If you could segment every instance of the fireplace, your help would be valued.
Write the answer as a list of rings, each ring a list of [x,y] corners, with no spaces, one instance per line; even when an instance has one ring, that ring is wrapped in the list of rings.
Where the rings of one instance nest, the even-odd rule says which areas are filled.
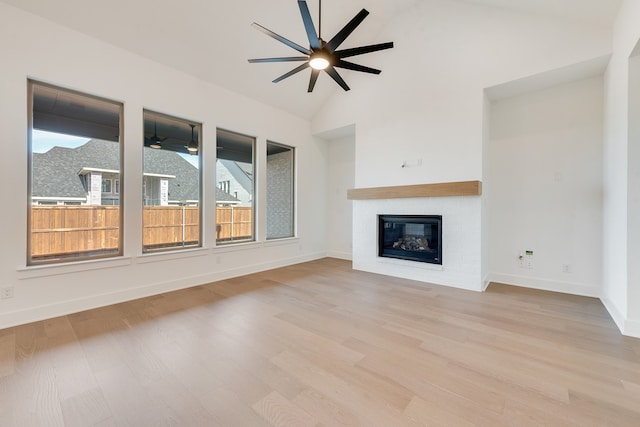
[[[378,256],[436,264],[442,264],[442,216],[438,215],[378,215]]]

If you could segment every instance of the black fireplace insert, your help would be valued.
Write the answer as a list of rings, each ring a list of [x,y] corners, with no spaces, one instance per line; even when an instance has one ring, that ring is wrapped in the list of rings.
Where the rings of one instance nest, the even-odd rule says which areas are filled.
[[[387,257],[442,265],[442,215],[378,215],[378,256]]]

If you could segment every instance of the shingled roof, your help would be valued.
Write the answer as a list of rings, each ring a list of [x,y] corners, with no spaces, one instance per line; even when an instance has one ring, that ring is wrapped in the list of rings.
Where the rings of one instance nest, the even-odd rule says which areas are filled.
[[[32,197],[67,198],[65,197],[84,198],[87,194],[80,172],[83,168],[119,171],[119,151],[116,143],[108,141],[92,139],[83,145],[76,148],[55,147],[44,153],[33,153]],[[198,188],[199,178],[199,170],[175,152],[144,147],[144,153],[145,173],[151,174],[172,175],[176,179],[169,179],[169,200],[199,200]],[[239,203],[239,200],[220,189],[216,187],[216,202]]]
[[[84,198],[87,194],[82,178],[79,173],[83,166],[92,167],[99,167],[92,164],[87,164],[78,152],[80,147],[74,149],[61,147],[55,147],[44,153],[33,153],[32,162],[33,166],[32,171],[32,197],[65,197]],[[109,169],[118,169],[118,162],[116,161],[115,166]]]

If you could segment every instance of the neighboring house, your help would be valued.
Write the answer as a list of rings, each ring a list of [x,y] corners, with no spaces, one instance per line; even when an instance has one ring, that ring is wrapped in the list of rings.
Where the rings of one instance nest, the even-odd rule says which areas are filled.
[[[240,201],[241,205],[247,206],[252,204],[253,184],[253,166],[248,163],[244,163],[231,160],[222,159],[218,159],[216,172],[217,178],[217,188],[229,194]]]
[[[33,153],[32,200],[33,204],[44,205],[112,205],[119,204],[121,188],[119,166],[119,151],[114,149],[113,142],[93,139],[76,148],[55,147],[44,153]],[[144,205],[176,205],[180,204],[195,205],[199,200],[199,170],[175,152],[164,150],[158,150],[144,147],[145,170],[143,180],[143,193]],[[216,199],[219,204],[229,204],[238,205],[240,201],[216,187]]]

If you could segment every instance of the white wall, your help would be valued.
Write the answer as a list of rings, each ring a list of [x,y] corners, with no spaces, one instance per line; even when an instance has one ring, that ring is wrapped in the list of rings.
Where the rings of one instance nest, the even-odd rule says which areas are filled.
[[[640,337],[640,261],[640,212],[640,40],[634,49],[629,66],[629,111],[628,170],[628,228],[627,232],[628,244],[628,321],[626,327],[628,333]]]
[[[328,161],[328,184],[327,219],[328,255],[332,257],[352,260],[353,215],[353,202],[347,199],[346,195],[347,189],[353,188],[355,183],[355,134],[345,137],[328,141],[329,150]]]
[[[16,297],[0,301],[0,328],[75,311],[260,270],[321,257],[326,254],[325,218],[324,209],[318,209],[317,202],[326,198],[326,164],[328,149],[322,140],[311,137],[308,122],[91,38],[0,3],[0,141],[0,177],[3,183],[2,236],[3,243],[0,247],[0,286],[14,286]],[[124,116],[124,258],[103,261],[83,262],[60,266],[26,267],[27,151],[27,77],[124,102]],[[205,248],[176,254],[142,255],[142,195],[143,107],[203,123],[204,197],[204,236]],[[258,186],[257,190],[259,242],[240,247],[215,248],[215,146],[216,126],[258,137]],[[265,167],[267,138],[296,147],[299,173],[297,179],[298,239],[265,243],[266,230]]]
[[[481,266],[482,290],[485,290],[490,283],[489,257],[491,241],[491,236],[489,231],[490,223],[490,207],[488,201],[491,194],[491,184],[488,163],[489,165],[491,114],[491,100],[485,91],[483,102],[483,113],[482,158],[482,185],[481,208],[481,253],[483,254],[481,258]]]
[[[493,102],[491,107],[490,138],[488,157],[488,178],[491,183],[491,192],[487,200],[489,208],[489,268],[491,281],[597,297],[601,295],[602,270],[602,143],[603,121],[603,77],[595,77]],[[518,260],[519,251],[533,250],[534,269],[520,268]]]
[[[395,41],[393,49],[357,57],[361,63],[382,69],[379,76],[339,70],[352,88],[350,92],[337,91],[312,122],[313,134],[355,123],[358,130],[356,137],[356,183],[357,187],[481,179],[482,165],[483,88],[601,56],[610,52],[610,35],[605,29],[579,26],[552,20],[469,3],[446,0],[424,0],[400,14],[372,41]],[[425,162],[422,168],[404,169],[397,167],[402,161],[422,158]]]
[[[362,63],[383,70],[379,76],[339,70],[353,90],[346,92],[338,91],[312,121],[312,132],[318,133],[354,123],[356,130],[355,187],[388,186],[483,179],[483,133],[486,126],[484,88],[534,75],[607,55],[610,51],[610,34],[606,29],[586,26],[469,3],[446,0],[423,0],[397,15],[372,42],[394,41],[395,48],[356,58]],[[445,264],[445,271],[425,274],[408,269],[403,271],[403,276],[443,283],[446,274],[461,277],[460,286],[479,290],[483,288],[482,232],[482,203],[472,200],[457,206],[452,213],[461,224],[477,226],[479,230],[463,247],[451,249],[457,254],[464,254],[467,260],[462,270],[452,271]],[[359,231],[354,228],[354,266],[372,266],[375,261],[363,250],[361,258],[356,247],[371,236],[358,236]],[[372,219],[359,216],[359,212],[374,212],[379,207],[361,210],[354,203],[354,224],[368,223]],[[401,211],[406,201],[400,200],[391,207],[383,200],[381,207]],[[414,164],[422,158],[422,165],[408,168],[399,167],[405,161]],[[362,229],[361,233],[375,233],[375,229]],[[432,202],[422,201],[416,203],[430,206]]]
[[[604,200],[604,292],[603,301],[623,333],[640,337],[640,283],[635,276],[635,270],[640,254],[640,243],[637,236],[630,236],[629,230],[637,227],[637,223],[640,219],[640,210],[635,203],[630,203],[630,197],[635,197],[632,193],[638,186],[636,175],[629,172],[639,166],[635,148],[630,148],[629,144],[638,144],[638,140],[629,140],[629,82],[631,65],[629,59],[640,38],[640,27],[636,24],[640,18],[640,2],[633,0],[624,0],[614,27],[613,44],[613,54],[605,78]]]

